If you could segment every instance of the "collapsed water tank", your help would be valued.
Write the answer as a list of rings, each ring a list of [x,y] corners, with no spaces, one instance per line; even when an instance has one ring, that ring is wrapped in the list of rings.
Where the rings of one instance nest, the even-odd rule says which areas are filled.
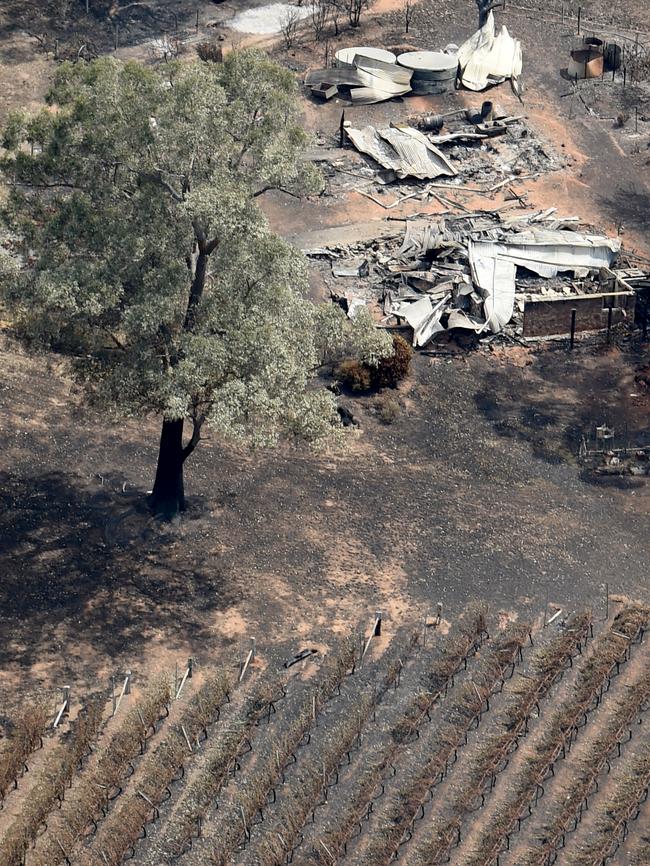
[[[352,47],[339,49],[335,54],[335,64],[337,67],[354,68],[354,57],[359,56],[392,64],[396,63],[396,54],[384,49],[364,46],[360,47]]]
[[[593,37],[588,37],[575,44],[571,52],[567,71],[570,78],[575,79],[583,79],[598,78],[602,76],[604,71],[604,51],[602,41]]]
[[[400,54],[397,59],[398,64],[413,71],[411,82],[412,91],[416,94],[443,94],[453,89],[458,69],[458,57],[441,52],[423,51],[413,51]]]

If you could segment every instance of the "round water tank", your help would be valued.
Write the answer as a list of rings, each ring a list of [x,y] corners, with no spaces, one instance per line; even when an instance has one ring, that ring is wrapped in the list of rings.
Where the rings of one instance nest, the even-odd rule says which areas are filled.
[[[604,58],[602,48],[588,45],[580,49],[571,51],[570,60],[568,67],[568,73],[571,78],[584,79],[597,78],[602,76],[604,71]]]
[[[335,65],[339,67],[353,67],[353,61],[355,56],[360,56],[393,64],[396,62],[396,55],[385,49],[363,46],[361,47],[352,47],[339,49],[335,54]]]
[[[456,56],[440,52],[424,51],[412,51],[400,55],[397,59],[398,64],[413,70],[411,84],[413,92],[417,94],[439,94],[447,92],[453,88],[458,66],[458,60]]]

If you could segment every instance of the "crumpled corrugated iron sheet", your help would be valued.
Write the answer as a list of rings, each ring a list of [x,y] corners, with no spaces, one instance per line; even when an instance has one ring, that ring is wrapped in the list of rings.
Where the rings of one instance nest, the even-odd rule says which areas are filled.
[[[394,170],[398,178],[413,177],[420,179],[433,179],[440,176],[455,176],[456,172],[449,160],[418,131],[409,127],[393,127],[379,130],[370,125],[360,129],[349,127],[346,131],[349,138],[358,150],[369,155],[384,168]]]
[[[551,278],[561,272],[585,269],[597,269],[611,266],[621,246],[620,240],[601,236],[585,235],[569,231],[554,231],[535,229],[505,234],[502,241],[491,244],[480,243],[482,254],[498,257],[511,262],[517,266],[524,267],[542,277]]]
[[[330,69],[310,70],[303,81],[311,88],[319,88],[323,85],[332,85],[350,88],[350,98],[354,104],[367,104],[384,101],[410,92],[412,71],[389,63],[360,55],[356,55],[353,62],[355,67],[338,67]]]
[[[516,80],[521,74],[523,64],[521,43],[509,35],[506,26],[502,27],[498,35],[495,32],[494,12],[490,12],[485,25],[475,33],[460,47],[458,56],[461,70],[461,82],[467,88],[474,91],[482,91],[490,84],[495,84],[510,78]]]
[[[516,280],[516,265],[512,262],[502,259],[496,251],[497,245],[469,242],[469,258],[473,283],[479,289],[484,300],[483,307],[485,318],[485,327],[494,333],[498,333],[511,319],[514,307]]]
[[[566,230],[552,230],[531,227],[515,231],[492,226],[486,230],[481,229],[482,220],[478,218],[470,221],[470,228],[462,232],[448,230],[444,220],[423,225],[408,224],[399,256],[419,259],[434,251],[438,257],[444,256],[451,243],[462,249],[462,258],[468,261],[475,294],[469,312],[463,296],[469,291],[462,284],[470,279],[464,272],[466,266],[459,263],[443,262],[444,270],[436,266],[431,270],[442,275],[442,283],[435,281],[430,288],[421,277],[409,282],[427,292],[424,300],[416,296],[415,304],[407,297],[394,300],[392,312],[409,320],[415,316],[414,345],[422,346],[438,331],[459,327],[481,332],[499,333],[512,318],[515,296],[517,267],[523,267],[543,277],[553,277],[563,271],[595,270],[612,265],[622,245],[617,238],[582,234]],[[435,290],[447,288],[449,277],[444,275],[449,268],[458,272],[452,278],[455,290],[445,296],[442,306],[435,305],[436,317],[433,321]]]

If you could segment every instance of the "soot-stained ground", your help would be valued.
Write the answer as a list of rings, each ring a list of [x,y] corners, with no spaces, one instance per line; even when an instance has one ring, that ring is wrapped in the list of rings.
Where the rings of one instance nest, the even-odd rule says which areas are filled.
[[[631,441],[642,436],[648,397],[634,392],[633,361],[622,349],[579,350],[571,357],[562,346],[537,353],[476,352],[459,359],[418,357],[412,375],[393,396],[400,409],[392,424],[380,423],[376,396],[343,399],[361,423],[339,450],[314,455],[302,448],[252,454],[226,449],[215,440],[204,441],[186,468],[191,510],[180,526],[159,526],[150,520],[142,503],[153,473],[157,439],[155,424],[131,422],[113,425],[78,408],[70,383],[53,377],[45,359],[29,359],[8,342],[3,350],[2,422],[5,468],[2,478],[2,590],[0,622],[4,686],[30,671],[35,683],[71,676],[83,683],[122,666],[158,667],[187,654],[204,657],[253,633],[262,644],[294,648],[302,641],[318,640],[380,607],[396,621],[432,610],[440,600],[451,613],[478,596],[505,611],[539,610],[545,603],[602,605],[605,580],[614,594],[644,595],[650,512],[647,485],[594,484],[574,460],[582,433],[603,420],[627,426]]]
[[[641,445],[648,428],[648,393],[634,382],[635,367],[647,362],[647,347],[634,342],[609,349],[597,341],[568,354],[565,346],[454,352],[452,357],[416,358],[411,375],[394,394],[342,399],[360,422],[340,449],[314,455],[300,446],[250,454],[207,438],[186,467],[190,510],[180,525],[160,526],[150,520],[142,502],[152,482],[159,431],[154,421],[115,421],[86,411],[55,356],[32,360],[11,339],[2,337],[0,391],[0,572],[0,696],[22,679],[24,688],[73,682],[79,694],[127,667],[146,677],[192,655],[208,662],[255,634],[262,652],[274,648],[280,654],[329,639],[383,609],[395,624],[423,615],[441,601],[450,620],[473,598],[483,598],[504,615],[542,610],[546,601],[565,607],[604,605],[604,583],[614,595],[646,596],[650,488],[638,479],[609,479],[598,484],[575,461],[581,437],[597,423],[609,423]],[[609,234],[622,233],[624,244],[647,254],[647,158],[627,127],[615,130],[566,97],[569,85],[561,75],[576,28],[530,9],[532,0],[497,13],[524,45],[524,108],[504,84],[488,95],[513,112],[525,111],[532,129],[567,159],[563,169],[521,185],[531,209],[553,207]],[[246,4],[241,0],[194,4],[186,0],[130,5],[120,14],[108,0],[92,1],[88,19],[75,6],[69,23],[57,22],[54,3],[5,3],[0,11],[0,122],[13,107],[39,107],[57,63],[52,54],[58,38],[61,57],[87,43],[89,52],[110,52],[117,18],[121,21],[119,57],[154,63],[150,40],[178,32],[229,43],[228,20]],[[386,211],[354,191],[300,202],[278,194],[263,203],[272,227],[303,247],[386,233]],[[357,31],[345,30],[328,48],[354,44],[435,47],[466,38],[477,24],[475,3],[422,0],[407,40],[399,1],[377,0]],[[348,110],[358,124],[405,120],[409,114],[477,104],[483,95],[455,92],[444,97],[419,97]],[[306,34],[290,53],[272,38],[264,44],[278,60],[298,72],[322,62],[322,48]],[[335,147],[341,105],[318,105],[304,97],[304,124]],[[618,84],[592,103],[602,115],[629,109],[632,96]],[[645,8],[635,0],[612,12],[615,26],[647,27]],[[585,17],[607,23],[609,10],[601,0],[581,3]],[[392,424],[381,423],[381,402],[390,398],[398,407]],[[401,218],[423,205],[412,200],[391,213]],[[326,298],[326,286],[316,278],[313,298]],[[498,207],[503,191],[477,206]],[[192,34],[196,4],[200,7],[200,33]],[[239,34],[236,44],[258,43]],[[191,42],[181,60],[195,56]]]

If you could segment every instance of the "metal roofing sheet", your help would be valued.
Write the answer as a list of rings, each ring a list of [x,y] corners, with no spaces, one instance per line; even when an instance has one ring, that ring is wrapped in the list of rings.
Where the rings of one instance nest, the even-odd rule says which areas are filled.
[[[381,60],[365,57],[361,54],[354,57],[354,65],[358,68],[375,76],[396,83],[404,85],[410,85],[413,70],[398,66],[394,63],[388,63]]]
[[[498,35],[495,32],[494,14],[490,12],[485,25],[470,37],[459,49],[458,59],[462,70],[461,80],[464,86],[471,90],[478,91],[483,90],[489,84],[509,78],[517,79],[522,72],[522,54],[521,43],[509,35],[507,29],[504,25]]]
[[[347,128],[348,136],[357,149],[369,155],[385,168],[394,170],[399,178],[411,176],[421,179],[432,179],[442,175],[451,176],[456,173],[453,167],[446,157],[432,145],[428,141],[420,132],[409,127],[391,128],[377,130],[372,125],[361,129]]]

